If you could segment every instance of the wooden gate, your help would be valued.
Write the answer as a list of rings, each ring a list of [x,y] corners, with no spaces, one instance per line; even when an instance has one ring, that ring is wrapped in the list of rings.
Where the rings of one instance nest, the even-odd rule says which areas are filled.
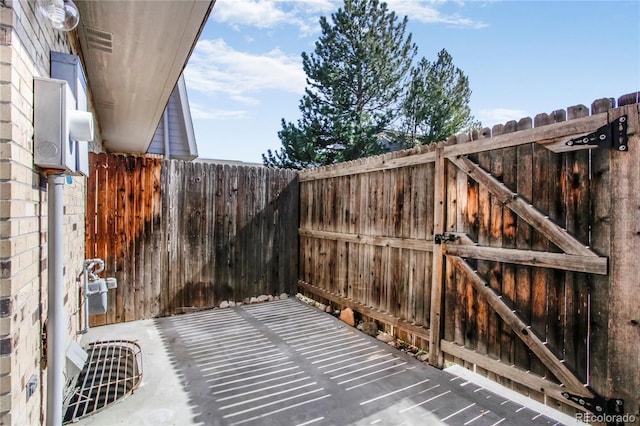
[[[529,298],[544,298],[544,293],[562,284],[562,279],[548,283],[549,273],[541,267],[572,272],[564,277],[564,285],[577,295],[575,314],[578,320],[586,320],[586,301],[590,295],[586,276],[577,276],[573,272],[607,275],[607,257],[600,257],[589,248],[589,236],[574,228],[570,233],[561,217],[549,217],[548,192],[554,185],[548,179],[555,174],[572,174],[576,193],[565,194],[570,200],[569,207],[577,207],[586,198],[579,186],[588,188],[590,156],[586,153],[561,158],[562,162],[550,161],[545,147],[530,144],[541,138],[532,130],[515,149],[500,142],[511,143],[514,139],[508,135],[475,145],[471,150],[482,149],[474,156],[465,145],[447,150],[442,146],[437,148],[435,164],[435,236],[432,301],[442,300],[442,294],[457,294],[467,305],[465,321],[484,320],[487,324],[471,324],[474,329],[464,336],[479,352],[488,354],[490,338],[496,343],[500,332],[514,333],[525,346],[513,348],[513,356],[531,357],[527,353],[517,354],[523,350],[530,351],[537,359],[524,360],[530,365],[537,362],[541,374],[546,367],[570,392],[583,396],[593,396],[584,386],[585,375],[570,370],[548,346],[545,336],[547,324],[541,312],[533,312],[529,307],[543,309],[542,301]],[[444,329],[436,323],[432,325],[430,344],[430,363],[442,367],[441,333]],[[515,176],[503,176],[503,182],[491,173],[491,164],[503,162],[516,164]],[[457,222],[458,217],[471,215],[472,221],[485,221],[477,226],[478,234],[471,236]],[[445,315],[454,319],[454,328],[462,332],[470,327],[455,327],[460,311],[455,303],[445,303]],[[501,244],[492,243],[489,232],[502,221]],[[577,350],[575,368],[584,369],[582,357],[589,358],[588,347]],[[576,322],[572,328],[579,341],[588,342],[590,337]],[[432,303],[431,318],[442,318],[442,304]],[[568,132],[558,125],[555,136],[567,139],[573,136],[574,128]],[[453,342],[447,346],[448,352],[460,352],[454,345],[457,340],[464,347],[463,337],[454,334]],[[500,317],[503,330],[498,330],[494,314]],[[575,149],[564,144],[553,148]],[[495,152],[496,145],[503,146],[502,152]],[[518,124],[530,127],[531,123],[526,121]],[[578,210],[567,215],[585,214]],[[537,187],[534,191],[534,181],[537,177]],[[448,181],[455,184],[448,189]],[[594,130],[587,126],[583,131]],[[476,315],[481,309],[484,315]],[[563,320],[570,321],[569,314]]]
[[[602,396],[624,398],[636,409],[639,383],[637,329],[630,317],[637,315],[638,267],[629,254],[639,250],[640,220],[637,213],[640,197],[633,193],[633,178],[640,178],[638,147],[638,104],[612,109],[610,99],[593,102],[591,116],[587,107],[579,106],[509,123],[471,135],[460,135],[436,146],[307,171],[301,173],[300,288],[341,306],[348,306],[412,338],[428,342],[430,363],[442,367],[445,359],[463,364],[554,406],[558,401],[579,407],[565,395],[587,398]],[[418,261],[420,253],[431,254],[427,260]],[[340,200],[345,193],[355,200]],[[624,323],[623,330],[613,324]]]

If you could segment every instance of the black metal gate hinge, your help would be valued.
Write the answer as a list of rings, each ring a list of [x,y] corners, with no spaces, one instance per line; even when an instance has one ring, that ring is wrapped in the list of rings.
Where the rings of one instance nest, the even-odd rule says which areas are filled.
[[[592,413],[598,418],[602,418],[607,425],[623,425],[624,411],[624,399],[614,398],[608,399],[597,395],[592,398],[583,397],[566,392],[562,392],[562,396],[583,407],[587,410]]]
[[[628,151],[627,116],[623,115],[612,122],[597,129],[596,131],[580,137],[572,139],[566,142],[566,146],[583,145],[596,145],[601,148],[611,148],[620,151]]]

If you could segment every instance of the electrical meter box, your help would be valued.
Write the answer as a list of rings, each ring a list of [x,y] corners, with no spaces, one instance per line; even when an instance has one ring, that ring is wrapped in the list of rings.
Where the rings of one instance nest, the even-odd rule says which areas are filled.
[[[34,163],[40,167],[76,172],[76,143],[69,138],[69,116],[75,103],[75,99],[66,81],[35,77],[34,82]]]

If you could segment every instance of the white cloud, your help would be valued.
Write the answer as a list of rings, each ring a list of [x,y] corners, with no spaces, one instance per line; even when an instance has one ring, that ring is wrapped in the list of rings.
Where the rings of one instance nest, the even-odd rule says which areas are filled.
[[[292,25],[298,27],[303,36],[315,30],[319,15],[329,13],[337,8],[337,2],[330,0],[282,1],[270,0],[217,0],[212,13],[212,18],[218,22],[227,24],[239,30],[239,25],[251,26],[263,29],[273,28],[279,25]]]
[[[301,37],[319,31],[318,20],[321,15],[328,16],[343,6],[342,1],[332,0],[303,0],[293,1],[271,0],[218,0],[215,5],[211,16],[218,22],[227,24],[239,31],[242,25],[251,26],[264,29],[273,28],[279,25],[292,25],[298,27]],[[424,1],[394,0],[386,0],[387,5],[401,17],[408,16],[411,21],[429,24],[445,24],[458,27],[485,28],[487,24],[457,14],[449,15],[442,14],[438,7],[448,2],[439,0]],[[465,2],[459,2],[458,6],[463,7]]]
[[[212,18],[218,22],[227,24],[237,29],[243,25],[266,29],[281,25],[298,26],[301,37],[319,31],[318,20],[320,15],[328,16],[342,6],[344,2],[335,0],[311,0],[289,1],[267,0],[217,0],[212,13]],[[487,24],[456,14],[450,15],[441,14],[438,7],[448,2],[437,0],[426,1],[392,0],[386,0],[390,10],[394,11],[401,17],[408,16],[410,21],[431,24],[439,23],[457,27],[484,28]],[[462,8],[465,4],[461,2],[457,5]]]
[[[237,95],[232,95],[231,94],[230,99],[234,101],[245,105],[252,106],[259,105],[260,103],[259,99],[255,98],[256,97]]]
[[[201,40],[196,46],[185,72],[185,76],[190,89],[214,96],[225,95],[236,101],[248,105],[258,104],[257,95],[268,90],[276,90],[302,94],[306,83],[306,77],[302,69],[300,56],[287,56],[277,48],[264,54],[254,54],[234,50],[221,39],[214,40]]]
[[[220,120],[243,119],[249,117],[248,111],[240,110],[232,110],[210,109],[198,104],[190,103],[190,109],[193,120]]]
[[[503,124],[511,120],[518,120],[528,115],[526,111],[517,109],[497,108],[491,109],[480,109],[475,117],[482,122],[483,126],[491,126],[497,124]]]
[[[430,24],[435,23],[440,23],[460,27],[468,27],[478,29],[486,27],[487,24],[475,21],[471,19],[462,17],[456,14],[452,15],[444,15],[434,6],[443,2],[408,1],[406,0],[386,0],[388,7],[401,17],[406,15],[411,22],[418,22]]]
[[[279,9],[274,1],[248,0],[218,0],[214,6],[212,13],[212,18],[221,23],[248,25],[255,26],[259,28],[269,28],[281,23],[287,22],[288,18],[287,14],[283,10]]]

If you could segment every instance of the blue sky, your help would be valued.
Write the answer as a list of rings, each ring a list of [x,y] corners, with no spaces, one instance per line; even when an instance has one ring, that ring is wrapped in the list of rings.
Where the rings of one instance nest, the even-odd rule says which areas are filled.
[[[581,104],[589,106],[594,99],[618,96],[640,90],[640,1],[448,1],[388,0],[386,4],[400,16],[408,15],[408,27],[418,48],[417,59],[425,57],[433,62],[443,47],[452,55],[454,64],[468,76],[472,93],[470,105],[473,115],[488,127],[511,120]],[[277,136],[282,118],[295,123],[300,116],[298,105],[306,85],[301,63],[301,52],[311,53],[320,34],[318,20],[321,15],[328,16],[342,5],[342,1],[323,0],[293,1],[256,0],[217,0],[185,71],[189,98],[200,157],[261,163],[261,153],[281,147]]]

